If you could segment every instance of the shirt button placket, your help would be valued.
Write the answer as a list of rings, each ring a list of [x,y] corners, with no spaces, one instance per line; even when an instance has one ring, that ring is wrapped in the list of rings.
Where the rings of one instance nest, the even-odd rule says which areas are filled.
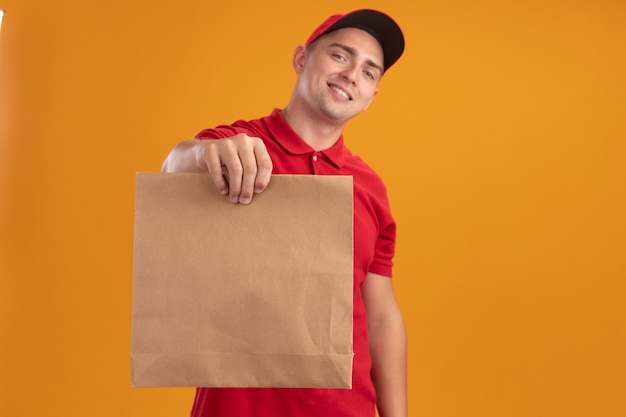
[[[318,173],[317,160],[318,162],[319,157],[317,153],[314,153],[311,157],[312,172],[315,174]]]

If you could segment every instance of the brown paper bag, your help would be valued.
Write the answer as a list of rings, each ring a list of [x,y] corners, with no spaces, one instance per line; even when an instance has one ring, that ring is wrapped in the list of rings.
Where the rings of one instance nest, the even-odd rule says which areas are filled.
[[[251,205],[234,204],[215,190],[206,174],[137,173],[136,180],[135,224],[132,301],[131,385],[135,387],[258,387],[350,388],[352,371],[353,221],[352,178],[344,176],[274,176],[267,190],[255,196]]]

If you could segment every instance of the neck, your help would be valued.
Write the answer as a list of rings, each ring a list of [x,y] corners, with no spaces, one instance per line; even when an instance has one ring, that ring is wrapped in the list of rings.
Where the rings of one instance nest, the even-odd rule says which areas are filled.
[[[312,114],[304,109],[300,109],[291,102],[280,112],[289,125],[298,135],[302,139],[312,148],[317,151],[325,150],[333,146],[337,141],[341,135],[346,122],[335,122],[317,114]]]

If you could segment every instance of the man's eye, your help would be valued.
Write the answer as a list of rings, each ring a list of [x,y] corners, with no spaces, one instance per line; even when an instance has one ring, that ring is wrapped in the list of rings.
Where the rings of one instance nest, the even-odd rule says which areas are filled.
[[[367,70],[363,70],[364,74],[368,79],[372,80],[376,80],[377,78],[377,74],[373,72]]]
[[[335,54],[337,53],[331,55],[336,59],[340,60],[345,61],[345,57],[343,55],[339,54]]]

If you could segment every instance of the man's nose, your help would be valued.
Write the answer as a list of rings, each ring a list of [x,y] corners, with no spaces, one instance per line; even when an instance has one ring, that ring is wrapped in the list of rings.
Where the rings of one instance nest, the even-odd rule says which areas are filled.
[[[348,81],[353,84],[356,84],[357,80],[358,68],[356,65],[349,65],[342,71],[340,75]]]

